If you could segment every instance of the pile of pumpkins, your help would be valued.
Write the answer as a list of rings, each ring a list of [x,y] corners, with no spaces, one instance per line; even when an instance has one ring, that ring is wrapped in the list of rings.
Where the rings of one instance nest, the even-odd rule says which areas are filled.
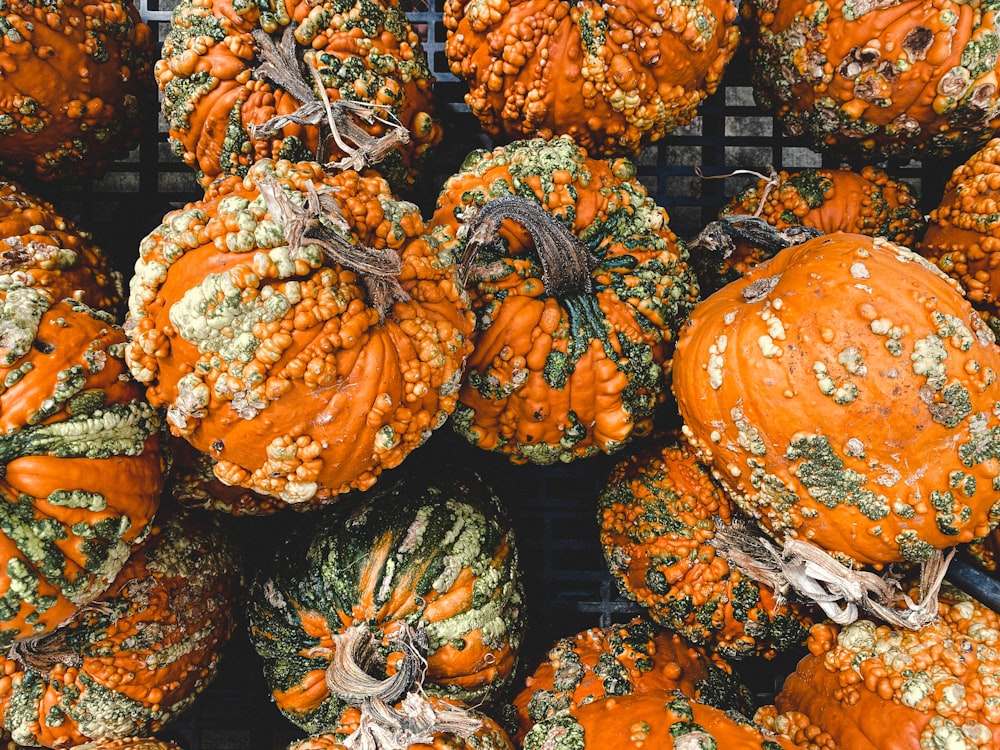
[[[9,0],[0,45],[0,444],[9,447],[0,474],[0,730],[17,746],[157,749],[156,733],[191,705],[214,677],[237,620],[244,615],[275,704],[306,736],[294,750],[729,748],[832,750],[983,750],[1000,746],[1000,617],[944,580],[955,553],[995,570],[1000,492],[1000,138],[997,7],[983,0],[793,2],[708,0],[621,3],[445,0],[445,56],[484,132],[500,145],[468,154],[425,218],[411,198],[448,134],[435,112],[432,74],[417,31],[394,0],[179,0],[161,43],[126,0]],[[463,466],[421,461],[422,448],[441,427],[518,468],[617,457],[593,508],[609,571],[647,614],[629,622],[565,635],[537,665],[521,657],[531,609],[510,517],[485,477]],[[634,158],[696,117],[745,43],[758,104],[816,151],[843,159],[843,167],[763,174],[696,237],[680,239],[638,178]],[[170,212],[143,237],[127,280],[83,229],[41,196],[52,182],[95,178],[137,142],[157,94],[174,154],[195,171],[204,196]],[[963,158],[929,217],[890,169],[908,159]],[[263,556],[243,549],[224,519],[283,514],[302,522]],[[737,664],[801,652],[772,704],[755,706]]]

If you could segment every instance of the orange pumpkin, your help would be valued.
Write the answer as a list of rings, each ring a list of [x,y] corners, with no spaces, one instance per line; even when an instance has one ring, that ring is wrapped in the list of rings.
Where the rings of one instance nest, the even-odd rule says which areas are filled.
[[[995,675],[1000,667],[1000,653],[995,646],[1000,619],[992,610],[953,588],[946,588],[939,603],[938,619],[918,630],[900,629],[863,619],[841,628],[828,624],[813,626],[809,641],[810,654],[803,658],[775,698],[776,711],[800,713],[833,740],[833,747],[854,750],[911,750],[924,747],[946,747],[958,750],[985,750],[1000,747],[1000,709]]]
[[[803,0],[752,0],[742,5],[748,34],[754,95],[760,106],[776,115],[789,135],[802,136],[814,150],[841,152],[866,163],[886,159],[944,155],[972,150],[992,136],[1000,124],[1000,89],[997,85],[998,63],[998,23],[995,5],[983,0],[894,1],[857,3],[852,0],[834,0],[821,6]]]
[[[603,704],[609,711],[617,701],[640,695],[653,695],[662,703],[674,693],[703,700],[726,710],[746,710],[749,705],[749,696],[744,686],[734,677],[728,664],[710,652],[693,646],[676,634],[660,630],[647,620],[637,618],[627,623],[586,630],[556,642],[525,682],[513,701],[518,728],[514,740],[522,744],[537,724],[553,721],[567,714],[574,716],[590,704]],[[623,727],[619,720],[618,731]]]
[[[144,398],[142,388],[130,377],[121,353],[127,340],[108,313],[96,311],[72,299],[54,302],[42,288],[14,283],[9,276],[0,276],[0,519],[0,560],[0,644],[5,649],[15,641],[48,633],[109,587],[133,549],[148,533],[151,520],[158,507],[163,484],[159,437],[162,417]]]
[[[122,312],[123,283],[122,274],[113,268],[108,258],[96,244],[90,234],[82,230],[70,219],[63,216],[53,205],[11,181],[0,180],[0,274],[14,274],[21,283],[36,284],[48,290],[55,300],[71,297],[90,306],[116,315]]]
[[[812,227],[825,234],[840,231],[882,237],[910,247],[924,231],[924,217],[908,184],[894,178],[882,168],[866,165],[859,170],[843,167],[835,169],[821,168],[790,172],[783,170],[769,177],[764,177],[732,198],[722,209],[721,215],[742,214],[756,215],[781,231],[796,226]]]
[[[148,110],[155,105],[152,75],[155,41],[150,27],[141,21],[137,6],[130,0],[57,0],[50,2],[11,0],[4,5],[3,73],[0,80],[0,169],[47,181],[101,175],[112,161],[136,145]]]
[[[228,0],[182,0],[173,6],[171,22],[154,75],[162,94],[161,105],[174,153],[195,170],[203,186],[220,176],[245,175],[250,164],[263,158],[346,162],[358,170],[375,162],[397,190],[409,186],[444,132],[434,115],[431,87],[433,80],[420,39],[396,0],[360,0],[351,3],[290,0],[274,7]],[[334,138],[325,103],[330,105],[337,133]]]
[[[1000,330],[1000,305],[998,261],[1000,257],[1000,216],[997,212],[997,201],[1000,196],[1000,139],[993,139],[953,171],[939,203],[930,213],[926,234],[916,247],[917,251],[961,284],[968,298],[995,330]]]
[[[451,72],[470,86],[464,100],[490,136],[514,139],[568,135],[594,156],[615,155],[636,156],[644,147],[692,121],[700,104],[716,90],[739,42],[736,4],[730,0],[660,1],[627,0],[610,6],[592,0],[544,2],[537,0],[446,0],[442,18],[447,31],[445,50]]]
[[[711,476],[708,467],[701,463],[676,432],[657,434],[638,451],[617,463],[598,499],[599,537],[609,569],[628,596],[646,607],[651,618],[696,644],[711,648],[729,659],[754,655],[771,656],[804,643],[811,620],[805,606],[782,603],[770,588],[760,584],[716,552],[713,542],[717,526],[732,524],[739,516]]]
[[[198,515],[189,511],[168,510],[157,518],[150,536],[132,554],[106,593],[93,604],[85,606],[47,635],[18,642],[0,660],[4,678],[0,687],[0,724],[19,745],[66,748],[91,740],[125,739],[155,732],[183,712],[214,678],[235,621],[235,603],[242,579],[235,543],[223,530],[219,516]]]
[[[881,566],[896,561],[924,562],[939,550],[983,536],[1000,520],[996,489],[1000,484],[1000,353],[993,336],[954,283],[913,252],[885,240],[836,232],[790,247],[699,303],[682,330],[674,357],[673,386],[687,439],[724,485],[733,501],[781,542],[791,538],[813,544],[847,563]]]
[[[130,291],[127,359],[152,404],[166,408],[170,430],[212,459],[214,475],[224,483],[303,508],[329,501],[347,490],[371,488],[383,469],[395,467],[445,421],[454,407],[471,328],[466,296],[456,281],[454,264],[424,233],[424,224],[415,205],[395,200],[382,177],[347,170],[330,177],[318,163],[261,160],[252,166],[246,178],[227,177],[214,183],[203,199],[173,212],[143,240]]]
[[[470,154],[460,170],[444,183],[432,221],[434,237],[456,257],[472,258],[466,266],[476,320],[475,339],[452,424],[471,444],[507,455],[513,462],[555,463],[620,450],[631,438],[649,433],[655,408],[667,398],[666,374],[676,330],[697,298],[697,286],[684,249],[668,226],[668,216],[646,193],[630,161],[592,159],[567,136],[551,140],[533,139]]]

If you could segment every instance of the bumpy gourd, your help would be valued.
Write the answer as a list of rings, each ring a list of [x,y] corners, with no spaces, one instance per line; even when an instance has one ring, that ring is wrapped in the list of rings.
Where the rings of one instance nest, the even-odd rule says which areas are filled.
[[[428,636],[423,691],[477,706],[499,697],[511,681],[524,631],[525,615],[518,552],[509,519],[492,491],[476,476],[451,467],[422,474],[403,468],[397,480],[299,519],[308,523],[293,531],[259,571],[250,589],[248,610],[252,642],[264,661],[265,676],[280,711],[308,732],[324,732],[336,723],[347,706],[345,697],[332,691],[326,674],[336,666],[336,637],[355,624],[369,627],[377,642],[390,641],[405,623]]]
[[[779,750],[796,747],[790,741],[769,739],[740,712],[748,709],[746,690],[733,678],[724,662],[686,643],[680,636],[657,631],[647,622],[636,620],[623,625],[591,629],[557,642],[514,700],[518,729],[515,739],[524,750],[577,750],[609,748],[726,748]]]
[[[151,80],[155,44],[151,28],[141,21],[137,7],[129,0],[11,0],[5,4],[2,24],[4,71],[0,81],[0,167],[4,171],[48,181],[101,175],[111,161],[136,146],[146,113],[154,105],[155,86]]]
[[[22,283],[39,286],[48,290],[55,300],[71,297],[90,306],[117,315],[123,312],[123,278],[88,232],[84,231],[47,201],[29,192],[16,183],[0,179],[0,274],[14,275]]]
[[[676,432],[657,433],[638,450],[616,464],[597,500],[601,547],[612,574],[627,595],[647,608],[650,618],[697,644],[714,650],[725,657],[734,659],[754,655],[771,656],[803,644],[811,618],[806,608],[795,604],[780,603],[774,592],[728,562],[713,546],[717,525],[729,525],[741,517],[712,478],[708,467],[701,463]]]
[[[666,1],[630,0],[611,5],[585,0],[581,2],[525,0],[449,0],[444,4],[443,20],[447,33],[444,50],[451,72],[470,86],[464,100],[488,134],[513,139],[569,135],[593,155],[637,156],[643,147],[690,123],[702,102],[716,90],[738,45],[737,5],[729,0]]]
[[[455,256],[473,256],[466,266],[476,319],[475,339],[452,424],[471,444],[507,455],[515,462],[555,463],[621,449],[632,437],[649,433],[655,408],[667,396],[665,378],[676,330],[697,299],[697,286],[684,249],[668,226],[669,217],[647,194],[629,160],[593,160],[567,137],[550,140],[532,139],[470,154],[459,171],[444,183],[432,221],[434,236]],[[507,219],[502,208],[493,218],[498,226],[478,221],[495,207],[507,205],[522,216]],[[479,226],[488,242],[472,244]]]
[[[926,562],[939,550],[985,535],[1000,519],[1000,419],[998,410],[1000,354],[993,335],[953,282],[915,253],[885,240],[836,232],[790,247],[699,303],[682,330],[674,357],[673,386],[687,439],[724,485],[733,501],[780,541],[795,539],[811,543],[847,563],[881,565],[897,561]]]
[[[249,3],[227,0],[181,0],[173,9],[171,22],[155,72],[172,148],[206,185],[221,175],[245,175],[250,164],[263,158],[326,161],[358,156],[357,169],[374,160],[397,190],[414,181],[431,148],[442,138],[442,127],[433,114],[432,77],[421,41],[396,0]],[[325,100],[344,117],[336,144],[327,139]],[[373,160],[367,160],[370,141],[387,135],[397,125],[401,131],[383,152],[372,152]],[[297,112],[304,105],[315,105],[314,119]],[[261,129],[277,117],[273,130]]]
[[[646,693],[669,694],[675,691],[691,698],[699,698],[726,710],[747,710],[749,697],[744,686],[734,677],[728,663],[709,651],[693,646],[675,633],[665,632],[647,620],[637,618],[627,623],[600,628],[591,628],[557,641],[527,679],[513,701],[518,728],[515,740],[521,742],[535,724],[576,712],[590,703],[608,700],[610,704],[624,697]]]
[[[92,740],[124,740],[137,735],[151,735],[186,710],[214,678],[235,621],[235,603],[243,581],[236,545],[221,526],[221,517],[163,508],[145,542],[136,549],[105,594],[70,617],[49,635],[18,642],[0,661],[4,677],[0,684],[0,722],[15,742],[25,746],[68,747]]]
[[[720,215],[741,214],[757,215],[779,230],[797,226],[809,226],[826,233],[841,231],[881,237],[910,247],[924,231],[925,221],[914,194],[908,184],[894,178],[882,168],[867,165],[857,171],[848,167],[807,169],[791,172],[783,170],[769,177],[764,177],[732,198],[722,209]]]
[[[796,0],[752,0],[742,6],[750,48],[753,91],[759,105],[777,116],[788,134],[804,137],[812,149],[835,151],[867,163],[883,159],[939,156],[971,150],[991,137],[1000,123],[1000,91],[996,85],[999,42],[995,5],[981,0],[864,2],[841,0],[820,4]]]
[[[15,283],[9,276],[0,276],[0,551],[0,644],[5,650],[13,641],[49,633],[81,607],[101,595],[111,584],[136,544],[145,537],[160,501],[163,479],[159,443],[162,415],[145,400],[142,388],[131,378],[122,356],[126,339],[107,313],[95,311],[72,299],[55,302],[44,290]]]
[[[864,619],[842,628],[827,624],[813,626],[809,640],[810,652],[787,678],[775,699],[776,711],[800,713],[832,740],[831,747],[854,750],[909,750],[926,747],[945,747],[957,750],[985,750],[1000,746],[1000,690],[996,678],[1000,660],[997,644],[1000,620],[995,612],[947,584],[939,604],[939,618],[919,630],[900,629]]]
[[[371,488],[383,469],[395,467],[445,421],[454,406],[472,324],[466,296],[455,280],[455,266],[450,256],[424,235],[424,224],[415,205],[395,199],[381,176],[349,170],[330,176],[316,162],[256,161],[246,178],[224,177],[207,190],[204,199],[172,212],[143,240],[130,287],[127,361],[154,405],[165,407],[170,430],[212,459],[214,475],[223,482],[302,508],[329,501],[347,490]]]
[[[965,162],[954,169],[937,206],[930,211],[926,234],[915,249],[943,271],[959,281],[969,299],[995,331],[1000,330],[1000,298],[997,287],[1000,280],[997,269],[1000,249],[1000,215],[997,211],[997,201],[1000,196],[1000,139],[992,139]]]

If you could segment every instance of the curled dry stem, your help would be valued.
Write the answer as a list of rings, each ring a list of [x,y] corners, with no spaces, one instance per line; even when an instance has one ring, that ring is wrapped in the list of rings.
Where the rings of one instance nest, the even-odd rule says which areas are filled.
[[[390,248],[372,248],[353,241],[348,234],[349,226],[330,190],[318,190],[310,182],[303,205],[296,204],[276,180],[269,176],[258,180],[257,186],[269,213],[283,228],[285,238],[293,253],[305,244],[317,244],[331,261],[357,273],[368,294],[370,304],[384,317],[393,302],[409,298],[398,280],[403,266],[400,256]]]
[[[814,544],[798,539],[789,539],[780,547],[746,524],[719,524],[712,544],[732,565],[781,596],[793,591],[804,600],[813,602],[834,622],[844,625],[852,623],[865,613],[895,626],[918,630],[937,618],[937,603],[940,587],[955,550],[946,555],[939,550],[921,566],[920,587],[920,600],[915,602],[908,596],[900,593],[899,583],[894,579],[867,571],[850,569]]]
[[[538,204],[525,198],[511,195],[489,201],[479,208],[468,210],[463,222],[466,233],[466,241],[462,259],[459,265],[461,281],[465,283],[473,269],[476,256],[483,247],[501,241],[498,232],[503,220],[510,219],[521,225],[532,237],[542,268],[542,280],[547,295],[556,296],[592,292],[591,272],[596,262],[586,247],[564,224]]]
[[[8,650],[7,658],[19,664],[24,668],[47,676],[56,665],[61,664],[73,667],[80,667],[83,663],[83,657],[73,648],[69,638],[70,632],[68,628],[60,626],[52,632],[15,641]],[[106,615],[110,615],[112,611],[104,602],[96,601],[82,606],[72,618],[78,621],[90,612]]]
[[[435,708],[421,692],[426,667],[427,633],[422,629],[415,629],[401,621],[388,640],[404,654],[394,675],[380,680],[369,673],[373,670],[382,671],[385,666],[377,650],[372,630],[366,625],[356,625],[333,637],[336,651],[326,674],[327,686],[331,693],[360,709],[358,728],[342,741],[347,750],[404,750],[416,744],[433,744],[435,734],[450,733],[465,737],[469,736],[480,728],[482,722],[460,708]]]
[[[762,192],[758,205],[752,216],[759,217],[770,193],[779,184],[779,175],[772,165],[767,166],[768,174],[763,174],[754,170],[744,169],[737,169],[725,174],[715,175],[707,175],[703,173],[699,164],[695,163],[693,166],[695,173],[699,178],[706,179],[723,179],[743,174],[755,176],[760,180],[764,181]]]
[[[324,163],[330,140],[345,156],[338,160],[325,163],[326,168],[359,170],[379,162],[393,151],[409,141],[411,135],[388,107],[372,103],[343,99],[331,101],[317,69],[299,61],[294,33],[295,25],[291,24],[284,29],[279,43],[261,29],[254,29],[253,34],[261,61],[254,70],[255,77],[269,80],[294,97],[301,105],[296,111],[286,115],[276,115],[262,124],[250,124],[249,129],[252,138],[266,139],[274,136],[284,127],[291,124],[315,126],[329,130],[329,137],[321,138],[317,159]],[[386,131],[380,136],[374,136],[359,125],[358,121],[371,125],[379,122]],[[303,66],[309,70],[309,79],[303,72]]]

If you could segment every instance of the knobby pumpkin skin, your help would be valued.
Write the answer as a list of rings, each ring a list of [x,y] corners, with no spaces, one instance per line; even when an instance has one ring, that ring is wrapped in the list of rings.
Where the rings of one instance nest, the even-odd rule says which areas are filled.
[[[434,467],[426,476],[404,469],[400,478],[301,519],[310,523],[289,536],[255,578],[249,597],[248,611],[252,643],[264,661],[265,675],[279,710],[307,732],[322,732],[335,725],[347,705],[341,697],[331,693],[325,677],[337,651],[333,637],[355,624],[369,624],[378,641],[391,636],[403,622],[426,631],[429,641],[423,687],[428,694],[446,696],[476,707],[495,698],[510,684],[524,630],[523,592],[516,544],[505,510],[478,476],[450,468]]]
[[[840,629],[832,624],[814,625],[809,638],[810,652],[787,678],[774,701],[778,711],[802,713],[844,750],[910,750],[927,747],[961,750],[986,750],[1000,746],[1000,687],[995,680],[1000,661],[997,645],[1000,620],[995,612],[948,585],[942,591],[937,620],[918,630],[891,627],[863,619]]]
[[[293,34],[294,63],[285,62],[289,74],[299,79],[314,102],[322,99],[313,75],[318,73],[328,101],[379,105],[382,121],[397,120],[409,134],[409,140],[377,165],[397,190],[412,183],[443,130],[433,113],[431,72],[421,42],[396,0],[326,0],[317,3],[294,0],[254,3],[225,0],[181,0],[172,11],[171,25],[154,72],[161,94],[161,106],[174,152],[195,171],[204,186],[221,175],[245,175],[250,164],[261,159],[321,160],[319,126],[289,122],[271,136],[254,130],[276,116],[288,116],[307,103],[296,98],[286,82],[277,82],[267,71],[258,34],[268,35],[278,44],[285,34]],[[388,132],[385,121],[354,124],[376,138]],[[328,156],[335,161],[347,154],[336,145]]]
[[[127,738],[103,739],[90,741],[73,746],[72,750],[186,750],[172,740],[162,740],[154,738],[135,737]],[[4,750],[26,750],[23,746],[16,743],[8,737],[0,733],[0,740],[3,744]]]
[[[1000,274],[997,270],[997,254],[1000,249],[1000,217],[997,212],[997,200],[1000,195],[1000,139],[993,139],[953,171],[938,205],[930,213],[926,234],[916,247],[917,251],[946,273],[959,281],[969,299],[996,332],[1000,329],[1000,297],[998,293]]]
[[[733,197],[721,210],[720,215],[741,214],[757,215],[779,230],[797,226],[809,226],[828,234],[839,231],[882,237],[911,248],[925,229],[925,220],[910,187],[879,167],[867,165],[857,171],[848,167],[808,169],[792,172],[782,170],[772,178],[765,177]]]
[[[993,336],[954,283],[913,252],[882,239],[836,232],[790,247],[698,304],[681,333],[674,358],[673,385],[686,437],[742,510],[756,519],[780,541],[788,537],[809,541],[848,564],[880,565],[897,561],[923,562],[938,550],[985,535],[998,521],[997,491],[1000,486],[1000,418],[998,412],[1000,353]]]
[[[514,740],[523,744],[534,727],[569,715],[574,716],[588,704],[602,703],[609,712],[617,701],[640,695],[669,696],[674,692],[710,703],[724,710],[745,711],[749,708],[749,692],[733,675],[728,664],[715,654],[693,646],[676,634],[661,630],[647,620],[638,617],[627,623],[600,628],[592,628],[557,641],[527,680],[513,701],[518,728]],[[626,717],[617,721],[619,732],[641,717]]]
[[[608,5],[588,0],[582,2],[526,0],[474,2],[469,0],[446,0],[442,18],[447,31],[445,49],[450,71],[469,85],[465,100],[488,134],[507,139],[569,135],[594,156],[635,156],[647,145],[690,123],[704,99],[715,92],[739,42],[736,3],[726,0],[700,0],[696,2],[633,0]]]
[[[981,0],[941,0],[931,3],[920,0],[862,3],[840,0],[818,5],[800,0],[752,0],[742,6],[746,24],[744,33],[751,39],[751,71],[755,98],[761,107],[777,115],[788,135],[803,136],[814,150],[841,153],[866,163],[895,158],[942,156],[974,149],[991,137],[1000,123],[1000,91],[997,87],[998,30],[995,4]]]
[[[456,282],[451,257],[426,236],[417,206],[394,199],[382,177],[347,170],[330,177],[317,163],[261,160],[253,165],[246,178],[226,177],[207,189],[204,199],[172,212],[143,240],[130,287],[127,360],[152,403],[166,408],[170,431],[210,457],[218,480],[303,508],[329,501],[351,488],[371,488],[382,470],[396,466],[453,411],[472,324],[467,297]],[[331,216],[324,230],[364,257],[398,259],[401,291],[381,318],[359,275],[330,258],[308,235],[296,250],[290,244],[292,219],[271,216],[258,184],[270,180],[287,199],[302,202],[313,184],[342,210],[346,229],[337,228]]]
[[[64,216],[49,202],[27,191],[15,182],[0,179],[0,274],[16,275],[20,282],[46,288],[55,300],[71,297],[90,306],[117,315],[123,312],[123,279],[121,273],[114,269],[106,256],[90,235]]]
[[[457,257],[466,251],[467,233],[463,223],[491,200],[514,195],[543,208],[582,242],[590,255],[592,291],[548,292],[534,240],[520,224],[505,218],[498,231],[499,242],[479,250],[469,274],[469,288],[476,316],[475,347],[468,364],[452,425],[475,446],[506,454],[513,462],[548,464],[619,450],[633,437],[650,432],[654,409],[666,397],[665,377],[676,331],[698,297],[697,283],[687,264],[687,253],[669,227],[667,213],[648,197],[629,161],[591,159],[567,137],[550,140],[532,139],[470,154],[459,171],[445,182],[432,221],[434,236]]]
[[[492,719],[485,714],[448,699],[429,695],[427,699],[434,708],[458,708],[481,722],[479,729],[467,736],[448,731],[434,732],[429,742],[413,742],[406,745],[400,745],[400,750],[514,750],[514,746],[504,730]],[[286,750],[348,750],[358,746],[349,744],[348,737],[358,730],[360,722],[360,710],[354,707],[348,707],[344,712],[332,730],[291,743]]]
[[[6,174],[18,174],[47,181],[102,175],[109,163],[136,145],[145,115],[154,104],[155,87],[151,80],[155,52],[152,32],[130,0],[11,0],[4,5],[3,75],[0,82],[0,167]]]
[[[804,643],[811,620],[808,610],[795,604],[780,604],[773,591],[732,566],[712,545],[717,526],[731,524],[738,515],[707,469],[675,432],[657,433],[636,451],[616,464],[597,502],[601,545],[612,575],[629,597],[646,607],[652,620],[701,646],[708,647],[727,658],[737,659],[753,655],[770,657]]]
[[[0,659],[4,679],[0,683],[0,715],[4,729],[21,745],[66,748],[91,740],[123,739],[155,732],[187,709],[214,678],[234,625],[236,600],[243,582],[237,547],[221,525],[221,516],[164,508],[155,521],[151,535],[135,550],[107,592],[93,604],[83,607],[51,634],[17,644]]]
[[[0,645],[6,649],[13,641],[50,632],[79,608],[104,593],[134,548],[145,536],[160,501],[163,479],[159,443],[161,415],[145,401],[141,387],[130,377],[122,355],[126,337],[107,313],[97,312],[72,299],[54,303],[44,290],[18,284],[0,275],[0,455],[3,467],[0,490]]]
[[[795,750],[798,746],[790,741],[767,732],[737,712],[727,712],[694,700],[679,691],[659,690],[597,700],[535,724],[524,738],[522,750],[601,750],[605,748],[675,750],[712,750],[724,748],[728,750]]]

